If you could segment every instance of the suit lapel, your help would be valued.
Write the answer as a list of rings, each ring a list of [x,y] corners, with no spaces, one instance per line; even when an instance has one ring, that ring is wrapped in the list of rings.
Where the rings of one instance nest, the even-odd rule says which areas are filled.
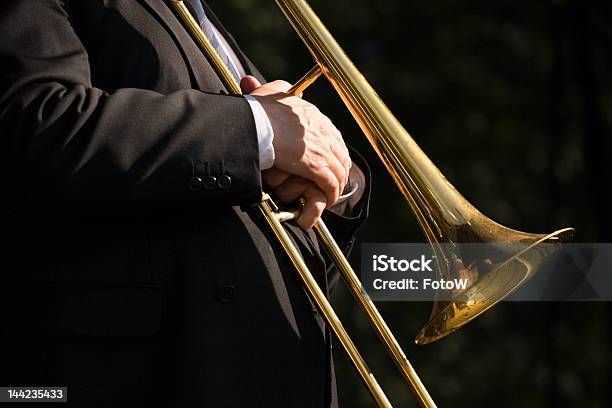
[[[216,74],[210,75],[214,70],[190,36],[165,0],[139,0],[143,5],[159,22],[168,31],[175,41],[177,46],[181,51],[189,70],[192,78],[192,82],[195,88],[203,90],[228,92],[227,90]]]
[[[183,55],[191,75],[192,82],[196,88],[210,90],[211,88],[211,78],[203,67],[206,67],[214,71],[212,67],[208,62],[189,34],[175,15],[169,4],[166,3],[170,0],[139,0],[150,13],[156,17],[156,18],[173,37],[178,47]],[[223,25],[213,11],[206,2],[202,2],[207,14],[212,22],[226,39],[240,60],[246,73],[255,76],[263,83],[265,80],[261,74],[240,48],[234,38]],[[228,91],[215,73],[213,89],[225,92]]]
[[[236,41],[229,31],[225,28],[219,19],[207,3],[206,1],[202,1],[202,3],[207,15],[211,21],[223,36],[231,47],[239,59],[247,75],[254,75],[253,65],[251,62],[242,51],[238,45]]]

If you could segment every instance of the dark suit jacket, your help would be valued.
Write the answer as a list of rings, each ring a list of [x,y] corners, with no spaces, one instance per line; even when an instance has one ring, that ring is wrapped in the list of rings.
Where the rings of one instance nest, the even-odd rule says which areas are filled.
[[[276,242],[251,207],[262,193],[255,125],[249,106],[242,97],[228,96],[219,79],[163,0],[3,0],[0,4],[0,181],[2,188],[0,219],[3,235],[0,256],[0,385],[67,385],[70,405],[81,407],[321,407],[335,404],[329,335]],[[327,280],[324,261],[312,232],[287,227],[310,267],[325,287]],[[325,214],[345,249],[350,247],[355,230],[367,213],[367,191],[353,218]],[[254,75],[258,72],[229,38],[246,68]]]

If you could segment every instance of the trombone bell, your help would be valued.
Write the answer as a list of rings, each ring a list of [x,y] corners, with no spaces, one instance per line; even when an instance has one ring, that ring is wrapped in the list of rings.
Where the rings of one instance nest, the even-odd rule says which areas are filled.
[[[464,198],[448,181],[421,149],[388,108],[348,57],[305,0],[275,0],[314,58],[319,68],[335,89],[351,113],[413,211],[427,239],[439,259],[450,261],[454,259],[452,254],[444,253],[442,243],[491,243],[506,247],[504,255],[490,264],[486,271],[466,271],[474,275],[469,289],[446,302],[438,301],[434,303],[431,317],[415,339],[418,344],[426,344],[441,338],[462,326],[487,310],[518,288],[533,275],[546,256],[555,251],[558,246],[541,245],[566,241],[572,238],[573,229],[564,229],[548,234],[533,234],[516,231],[498,224],[483,215]],[[460,271],[454,267],[444,269],[439,267],[438,271],[444,278],[456,276]],[[514,251],[512,244],[516,244],[520,248]],[[550,248],[543,252],[542,247]]]
[[[456,293],[450,296],[451,300],[434,300],[430,319],[419,332],[415,340],[416,344],[423,345],[435,341],[455,331],[492,307],[512,293],[533,276],[545,259],[560,249],[559,244],[571,240],[574,230],[569,227],[546,235],[535,235],[527,239],[524,233],[507,229],[509,237],[516,240],[499,242],[498,248],[502,253],[498,260],[478,259],[460,263],[454,254],[438,253],[438,257],[442,256],[445,264],[441,266],[438,260],[437,277],[449,280],[468,277],[468,288],[460,293]],[[495,238],[501,238],[498,234]]]

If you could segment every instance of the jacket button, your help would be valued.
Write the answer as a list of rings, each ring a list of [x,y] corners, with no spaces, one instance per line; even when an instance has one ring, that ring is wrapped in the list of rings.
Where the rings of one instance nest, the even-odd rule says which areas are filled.
[[[228,175],[220,175],[217,181],[217,184],[219,188],[225,190],[230,188],[232,184],[232,180],[230,176]]]
[[[194,176],[188,181],[187,186],[190,191],[195,192],[199,191],[202,187],[202,180],[200,177]]]
[[[203,181],[204,189],[208,191],[211,191],[216,189],[217,187],[217,181],[215,177],[213,176],[206,176]]]
[[[217,294],[217,299],[222,303],[230,303],[236,295],[237,294],[237,290],[235,286],[231,285],[227,285],[219,288],[218,287]]]

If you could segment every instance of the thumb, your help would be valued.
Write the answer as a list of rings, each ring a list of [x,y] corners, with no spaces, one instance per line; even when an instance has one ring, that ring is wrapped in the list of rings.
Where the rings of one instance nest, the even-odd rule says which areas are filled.
[[[261,86],[261,83],[254,77],[250,75],[247,75],[242,78],[240,82],[240,86],[243,94],[249,94]]]

